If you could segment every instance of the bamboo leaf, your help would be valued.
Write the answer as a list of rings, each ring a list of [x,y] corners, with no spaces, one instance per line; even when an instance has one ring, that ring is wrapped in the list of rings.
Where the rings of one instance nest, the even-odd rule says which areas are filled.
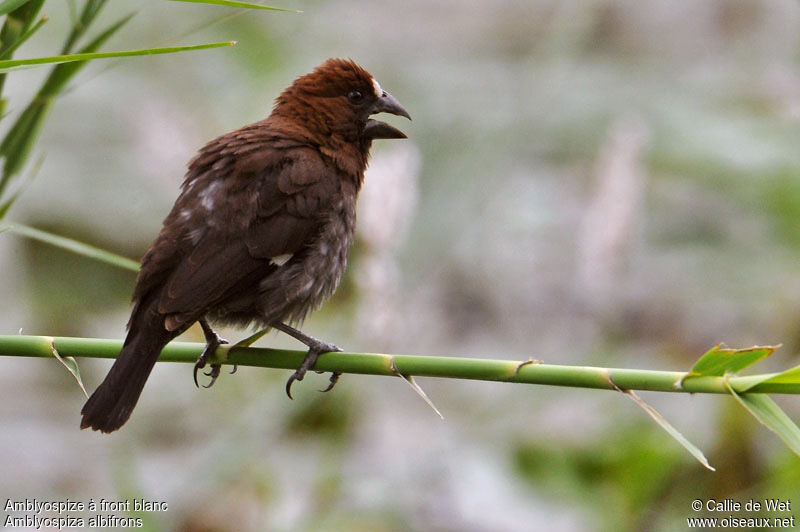
[[[31,150],[40,131],[47,113],[52,103],[50,98],[34,100],[21,114],[0,144],[0,156],[5,156],[5,162],[3,168],[3,174],[0,178],[0,192],[5,190],[13,175],[21,169]]]
[[[21,40],[25,40],[30,36],[29,32],[44,3],[44,0],[32,0],[24,2],[7,14],[3,27],[0,30],[0,53],[4,53],[11,47],[15,48],[19,46]],[[45,15],[42,19],[48,19]],[[39,25],[42,23],[40,19]]]
[[[10,57],[16,49],[26,41],[48,21],[49,17],[43,16],[39,21],[19,36],[15,41],[2,51],[0,55],[0,59],[5,60]]]
[[[800,429],[768,395],[762,394],[737,394],[733,388],[728,386],[731,395],[761,423],[778,435],[793,452],[800,456]]]
[[[264,329],[260,330],[250,336],[243,339],[239,341],[234,344],[227,346],[222,346],[223,349],[227,349],[229,351],[233,349],[250,347],[254,343],[268,333],[270,331],[269,327]]]
[[[86,32],[92,24],[94,20],[106,4],[108,0],[87,0],[84,4],[84,8],[79,15],[76,15],[73,9],[74,4],[70,1],[70,16],[72,23],[72,29],[62,48],[61,53],[62,55],[70,53],[77,42]]]
[[[93,246],[72,239],[47,232],[31,227],[19,224],[10,224],[5,226],[0,227],[0,230],[7,231],[58,247],[97,260],[116,266],[133,271],[138,271],[139,267],[138,263],[130,259]]]
[[[674,439],[687,450],[705,467],[714,472],[715,468],[710,465],[707,459],[699,448],[693,444],[673,426],[656,410],[650,405],[637,396],[632,390],[619,390],[628,397],[648,414],[653,419]]]
[[[76,381],[79,386],[88,400],[88,395],[82,381],[78,364],[73,357],[62,357],[59,353],[55,346],[54,340],[51,340],[50,347],[52,355],[66,368]]]
[[[86,63],[81,61],[55,65],[37,93],[9,130],[0,144],[0,156],[5,157],[2,179],[0,177],[0,193],[4,190],[12,176],[19,172],[27,159],[37,139],[45,117],[54,99],[66,84]],[[133,17],[129,15],[114,23],[82,49],[82,53],[93,52]],[[88,16],[89,21],[105,2],[100,2],[87,2],[82,20]],[[77,23],[69,39],[75,39],[85,31],[85,26]],[[85,14],[94,6],[91,16]],[[68,43],[64,49],[68,49],[72,45]]]
[[[0,204],[0,221],[4,218],[10,208],[13,204],[18,198],[21,192],[21,189],[15,193],[10,196],[7,200]]]
[[[731,349],[718,344],[705,353],[693,366],[687,377],[720,376],[734,374],[768,356],[781,346],[755,346],[744,349]]]
[[[5,15],[16,9],[28,1],[29,0],[4,0],[0,5],[0,15]]]
[[[792,394],[791,389],[800,387],[800,365],[776,374],[757,375],[749,376],[742,378],[736,379],[736,387],[732,385],[738,393],[763,393],[767,391],[775,393],[780,393],[785,391]],[[764,389],[769,387],[769,391]]]
[[[175,1],[189,3],[196,3],[232,7],[254,9],[269,10],[298,13],[302,13],[302,11],[291,9],[267,6],[255,3],[231,0],[170,0]]]
[[[157,48],[116,52],[94,52],[134,15],[130,14],[111,25],[76,54],[31,59],[0,61],[0,66],[4,65],[9,68],[0,68],[0,72],[35,66],[30,64],[20,66],[20,62],[46,62],[38,64],[57,63],[34,98],[19,117],[0,144],[0,155],[5,156],[3,175],[0,179],[0,192],[4,189],[11,177],[21,169],[29,154],[37,138],[43,122],[53,100],[74,75],[85,65],[88,60],[103,58],[137,56],[172,53],[234,45],[235,42],[210,43],[198,45]]]
[[[770,376],[753,384],[754,387],[757,384],[763,384],[767,383],[772,384],[800,384],[800,366],[796,366],[778,374]]]
[[[174,53],[187,51],[216,48],[235,45],[236,41],[228,41],[194,45],[131,50],[108,52],[100,52],[82,53],[35,58],[8,60],[0,60],[0,72],[6,72],[50,64],[59,64],[109,58],[141,56]]]
[[[40,28],[48,18],[46,16],[41,18],[39,22],[32,27],[34,21],[43,6],[44,0],[32,0],[22,3],[15,3],[4,2],[4,6],[15,8],[6,14],[6,18],[0,31],[0,59],[10,59],[16,49]],[[0,77],[0,94],[2,94],[7,75],[3,73]],[[6,99],[0,97],[0,117],[4,114]]]
[[[38,172],[45,158],[42,155],[38,160],[26,178],[23,179],[15,192],[8,197],[9,198],[0,204],[0,220],[3,219],[9,210]]]

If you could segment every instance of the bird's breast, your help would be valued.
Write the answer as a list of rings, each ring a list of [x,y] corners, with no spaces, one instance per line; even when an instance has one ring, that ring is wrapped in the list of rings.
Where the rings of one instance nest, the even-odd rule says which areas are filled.
[[[355,206],[354,202],[343,201],[339,209],[335,209],[331,216],[323,224],[318,238],[310,244],[307,256],[304,261],[305,282],[303,286],[302,295],[306,295],[314,300],[312,307],[316,308],[335,291],[343,276],[346,267],[355,227]]]
[[[262,302],[268,321],[274,319],[295,322],[302,321],[308,312],[316,309],[334,293],[342,278],[346,267],[355,227],[355,197],[351,200],[344,199],[333,206],[332,211],[324,218],[317,236],[301,251],[296,253],[272,275],[262,281],[261,290],[264,298]]]

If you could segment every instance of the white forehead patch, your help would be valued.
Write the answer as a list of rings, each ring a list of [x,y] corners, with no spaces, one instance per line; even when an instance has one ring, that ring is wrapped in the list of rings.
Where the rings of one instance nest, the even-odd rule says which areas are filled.
[[[383,92],[382,88],[378,82],[375,78],[372,78],[372,81],[376,96],[379,98],[382,96]]]

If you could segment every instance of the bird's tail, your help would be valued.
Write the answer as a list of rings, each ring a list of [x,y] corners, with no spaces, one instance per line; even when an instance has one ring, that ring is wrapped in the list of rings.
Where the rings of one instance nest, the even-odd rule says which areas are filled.
[[[112,432],[120,428],[129,418],[139,398],[145,384],[163,348],[176,335],[163,328],[163,317],[155,327],[139,327],[134,324],[130,329],[122,349],[111,369],[101,384],[84,405],[81,411],[82,416],[81,429],[90,428],[106,433]]]

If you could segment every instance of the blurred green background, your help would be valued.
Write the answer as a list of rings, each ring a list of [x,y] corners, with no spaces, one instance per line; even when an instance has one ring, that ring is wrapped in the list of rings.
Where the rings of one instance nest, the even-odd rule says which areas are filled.
[[[33,156],[45,161],[8,218],[140,259],[177,196],[186,163],[205,141],[268,115],[274,97],[296,77],[332,56],[354,58],[413,114],[411,124],[389,119],[407,131],[409,141],[376,143],[359,207],[359,236],[345,281],[333,299],[307,321],[304,330],[350,350],[537,360],[553,363],[682,370],[720,340],[732,346],[784,343],[761,371],[796,366],[800,337],[800,149],[800,6],[794,0],[714,0],[680,3],[667,0],[369,2],[356,0],[283,2],[303,14],[247,11],[153,0],[109,3],[98,28],[135,9],[136,17],[103,48],[112,50],[236,39],[237,47],[88,64],[54,106]],[[243,368],[206,391],[193,387],[190,365],[158,364],[129,424],[108,437],[77,429],[84,397],[66,372],[52,360],[0,359],[0,497],[64,500],[141,498],[168,502],[169,511],[144,516],[148,530],[223,531],[683,531],[694,499],[790,498],[798,493],[800,460],[728,397],[641,394],[702,449],[717,472],[706,471],[631,402],[615,393],[466,381],[418,380],[446,417],[443,423],[399,379],[346,375],[332,394],[318,394],[328,377],[314,375],[295,386],[293,403],[284,396],[285,371]],[[134,274],[4,233],[0,237],[0,332],[122,338]],[[55,55],[68,29],[67,2],[49,1],[44,9],[52,19],[16,56]],[[19,113],[48,70],[18,71],[7,79],[8,113]],[[111,362],[80,360],[87,389],[98,385]],[[300,347],[284,336],[269,334],[258,345]],[[800,418],[797,400],[776,398],[794,419]],[[240,340],[246,331],[223,330],[223,337]],[[183,339],[202,340],[193,329]]]

